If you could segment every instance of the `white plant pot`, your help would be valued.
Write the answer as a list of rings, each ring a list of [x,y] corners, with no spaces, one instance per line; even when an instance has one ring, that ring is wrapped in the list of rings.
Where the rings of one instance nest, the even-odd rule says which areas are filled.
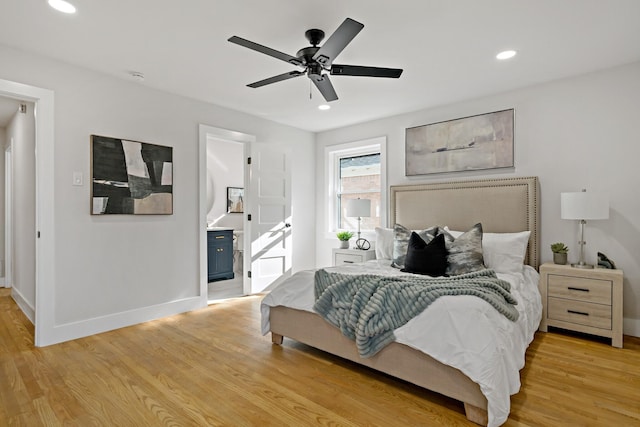
[[[349,247],[349,241],[347,240],[340,240],[340,249],[348,249]]]

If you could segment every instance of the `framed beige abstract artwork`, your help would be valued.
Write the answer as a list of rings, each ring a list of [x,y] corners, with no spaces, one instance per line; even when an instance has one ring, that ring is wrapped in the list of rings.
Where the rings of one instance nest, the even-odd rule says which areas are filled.
[[[499,111],[429,124],[406,129],[405,150],[405,174],[408,176],[514,167],[514,109]]]

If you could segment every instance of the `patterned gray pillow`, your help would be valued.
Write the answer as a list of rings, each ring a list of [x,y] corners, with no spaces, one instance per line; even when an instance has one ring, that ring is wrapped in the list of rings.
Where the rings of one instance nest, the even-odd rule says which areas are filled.
[[[446,247],[448,252],[447,261],[448,263],[446,271],[446,275],[456,275],[463,274],[485,269],[482,246],[482,236],[483,232],[481,223],[477,223],[469,230],[456,238],[443,229],[439,230],[438,234],[444,234]]]
[[[413,231],[399,224],[394,224],[394,231],[393,254],[393,260],[391,266],[396,268],[403,269],[408,248],[408,243],[412,232]],[[434,226],[427,229],[415,232],[428,244],[438,233],[438,226]]]

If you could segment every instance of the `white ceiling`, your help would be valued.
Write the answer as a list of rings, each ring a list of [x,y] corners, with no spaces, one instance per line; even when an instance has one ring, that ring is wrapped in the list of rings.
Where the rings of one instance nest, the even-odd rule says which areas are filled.
[[[45,0],[2,1],[0,17],[0,43],[128,80],[130,71],[143,72],[146,78],[140,84],[235,109],[310,131],[320,131],[472,98],[640,60],[640,0],[401,0],[322,0],[181,0],[72,0],[79,13],[67,16],[51,9]],[[299,49],[308,45],[303,33],[309,28],[320,28],[329,36],[347,16],[364,24],[364,28],[337,58],[335,63],[400,68],[405,69],[400,79],[331,76],[340,100],[331,103],[333,109],[323,112],[315,108],[324,101],[315,87],[311,88],[313,99],[309,100],[310,82],[305,76],[256,89],[245,87],[249,83],[298,68],[226,41],[234,34],[294,56]],[[498,62],[494,54],[508,48],[520,51],[514,59]]]

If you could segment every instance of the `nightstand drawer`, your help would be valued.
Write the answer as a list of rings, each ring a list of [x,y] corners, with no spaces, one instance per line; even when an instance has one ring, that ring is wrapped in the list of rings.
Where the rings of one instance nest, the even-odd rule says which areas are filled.
[[[611,330],[612,324],[612,318],[611,307],[607,305],[597,304],[557,298],[549,297],[547,310],[548,312],[548,318],[561,321],[604,329]]]
[[[548,296],[563,298],[580,301],[607,305],[610,306],[612,302],[612,282],[607,280],[592,279],[560,275],[548,274]]]
[[[367,261],[375,259],[375,250],[371,249],[367,250],[351,249],[343,249],[333,248],[333,254],[332,265],[335,266],[347,264],[363,263]]]
[[[355,254],[350,254],[336,253],[335,256],[335,265],[345,264],[360,263],[365,261],[364,257],[363,255]]]

